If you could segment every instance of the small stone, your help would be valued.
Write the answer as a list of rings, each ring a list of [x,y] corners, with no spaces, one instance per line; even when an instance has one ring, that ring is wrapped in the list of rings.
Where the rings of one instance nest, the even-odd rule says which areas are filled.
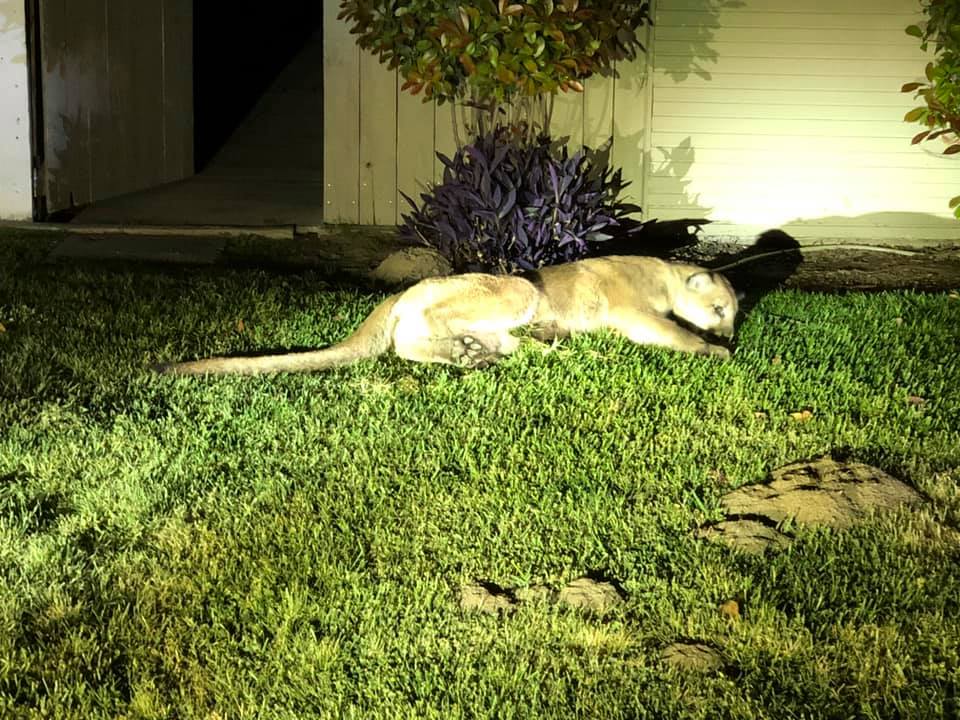
[[[723,668],[724,662],[718,651],[703,643],[687,642],[677,642],[666,646],[661,652],[661,658],[667,664],[678,669],[706,673],[714,672]]]

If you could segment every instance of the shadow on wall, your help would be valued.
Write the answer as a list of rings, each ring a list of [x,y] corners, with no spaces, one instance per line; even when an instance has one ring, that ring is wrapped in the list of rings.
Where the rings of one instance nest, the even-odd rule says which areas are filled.
[[[642,222],[634,221],[627,222],[614,237],[596,249],[595,255],[640,254],[667,258],[674,257],[682,249],[697,243],[703,227],[711,222],[706,218],[713,210],[699,204],[699,195],[692,195],[689,190],[690,182],[686,176],[694,162],[695,154],[691,137],[686,138],[674,148],[660,147],[645,156],[644,165],[652,167],[647,180],[658,196],[670,199],[657,204],[657,209],[674,208],[689,213],[688,217],[661,221],[651,215],[649,208],[643,208],[649,219]],[[633,146],[634,138],[617,138],[615,142],[626,141]]]
[[[719,19],[722,10],[742,8],[747,5],[743,0],[703,0],[699,2],[688,2],[677,12],[697,18],[698,22],[687,24],[681,20],[677,23],[687,31],[668,41],[670,45],[654,49],[654,61],[655,69],[664,72],[675,82],[686,80],[691,74],[710,81],[713,77],[705,65],[717,63],[719,55],[710,45],[716,30],[721,27]],[[661,9],[658,13],[658,20],[660,15],[668,11]]]
[[[720,268],[733,263],[744,263],[735,267],[722,271],[738,291],[745,294],[741,304],[741,312],[748,313],[759,301],[763,296],[781,286],[794,274],[803,260],[799,250],[800,244],[794,237],[780,229],[772,229],[759,234],[755,243],[739,251],[722,253],[704,265],[711,268]],[[760,260],[759,256],[770,254]],[[747,262],[750,258],[759,259]]]
[[[783,230],[799,237],[812,236],[819,238],[830,237],[855,238],[856,230],[867,227],[884,229],[884,235],[891,240],[898,240],[907,237],[914,239],[954,243],[960,242],[960,221],[954,218],[921,213],[885,211],[854,216],[829,216],[810,219],[798,219],[789,221],[781,226]],[[882,244],[882,239],[872,241]],[[847,242],[857,242],[848,238]],[[924,230],[929,233],[925,237]]]

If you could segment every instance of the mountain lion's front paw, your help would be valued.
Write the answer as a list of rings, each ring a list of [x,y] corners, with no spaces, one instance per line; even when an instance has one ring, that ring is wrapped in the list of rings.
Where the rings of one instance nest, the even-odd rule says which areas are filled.
[[[730,350],[724,346],[712,344],[705,344],[704,354],[717,357],[723,359],[728,359],[732,356]]]

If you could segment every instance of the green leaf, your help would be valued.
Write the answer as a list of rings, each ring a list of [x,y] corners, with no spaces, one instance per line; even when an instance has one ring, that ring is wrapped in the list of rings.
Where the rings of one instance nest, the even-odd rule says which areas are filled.
[[[904,121],[909,122],[915,122],[923,118],[927,114],[928,110],[926,107],[918,107],[913,109],[906,113],[904,117]]]
[[[925,68],[925,73],[927,80],[932,82],[934,79],[934,64],[930,61]]]
[[[901,92],[910,92],[918,89],[923,86],[923,83],[917,82],[911,82],[903,84],[901,88]]]
[[[922,31],[920,27],[916,25],[909,25],[905,30],[906,34],[915,37],[919,38],[923,35]]]
[[[952,198],[949,202],[949,208],[956,208],[960,211],[960,195],[959,195]]]

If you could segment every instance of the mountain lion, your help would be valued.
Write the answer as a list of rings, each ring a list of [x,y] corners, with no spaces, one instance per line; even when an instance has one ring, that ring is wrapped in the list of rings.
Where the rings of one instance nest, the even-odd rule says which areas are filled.
[[[526,326],[538,340],[551,340],[575,333],[611,329],[640,344],[657,345],[694,353],[730,357],[727,348],[709,342],[677,323],[673,316],[707,332],[731,337],[738,308],[737,294],[723,276],[697,266],[647,257],[613,256],[588,259],[540,269],[520,277],[474,273],[426,279],[380,303],[352,335],[326,349],[256,357],[213,358],[156,366],[156,371],[171,374],[246,374],[322,370],[382,354],[392,348],[398,356],[413,361],[447,363],[473,368],[484,367],[515,351],[522,341],[511,332]]]

